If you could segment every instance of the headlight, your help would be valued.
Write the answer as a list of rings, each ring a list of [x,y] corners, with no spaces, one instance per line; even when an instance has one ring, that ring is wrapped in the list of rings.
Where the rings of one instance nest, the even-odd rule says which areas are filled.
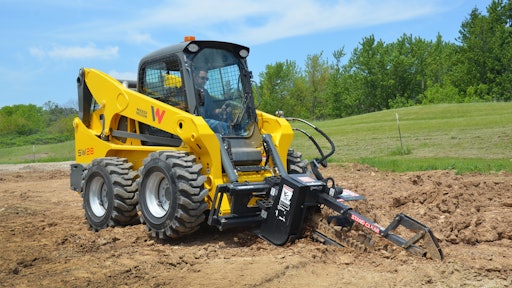
[[[242,58],[246,58],[249,54],[249,51],[245,49],[241,49],[239,52],[239,54]]]
[[[199,50],[199,46],[197,44],[193,43],[189,45],[188,44],[187,48],[190,52],[194,53],[198,51]]]

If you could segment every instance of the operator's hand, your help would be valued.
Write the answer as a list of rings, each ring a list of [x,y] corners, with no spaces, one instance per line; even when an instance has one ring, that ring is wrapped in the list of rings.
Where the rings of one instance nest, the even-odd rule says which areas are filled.
[[[214,111],[221,121],[223,121],[228,122],[226,121],[230,119],[229,118],[233,109],[233,108],[230,102],[229,101],[225,103],[224,103],[222,107],[217,109]]]
[[[222,107],[215,110],[215,112],[216,114],[227,113],[231,112],[232,110],[231,104],[228,102],[226,102]]]

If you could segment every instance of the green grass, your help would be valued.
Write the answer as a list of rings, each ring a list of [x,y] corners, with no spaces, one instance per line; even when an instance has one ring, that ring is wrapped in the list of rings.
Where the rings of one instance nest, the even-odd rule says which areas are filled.
[[[417,159],[413,161],[409,159],[404,159],[388,157],[376,157],[374,158],[361,158],[358,162],[379,168],[381,170],[397,172],[419,171],[434,170],[454,170],[458,173],[477,172],[485,173],[505,171],[512,172],[512,161],[509,159],[494,159],[472,158],[429,158]]]
[[[336,146],[336,152],[328,161],[332,163],[350,163],[357,162],[371,165],[381,170],[392,171],[454,170],[459,173],[472,172],[512,171],[512,103],[473,103],[469,104],[449,104],[420,106],[384,111],[340,119],[315,122],[316,125],[331,137]],[[65,143],[35,146],[28,146],[0,149],[0,163],[18,163],[35,162],[42,162],[69,161],[74,159],[74,141],[69,141]],[[317,158],[318,154],[313,144],[303,135],[298,133],[292,145],[295,150],[302,152],[305,159]],[[321,141],[321,136],[311,131],[322,147],[327,147],[327,142]],[[402,138],[402,144],[400,141],[395,113],[398,113]],[[306,126],[293,122],[293,126],[304,128]]]
[[[475,171],[481,172],[500,171],[512,171],[512,103],[472,103],[470,104],[449,104],[420,106],[384,111],[340,119],[318,122],[314,123],[330,136],[336,145],[336,152],[329,162],[355,162],[364,163],[388,171],[416,171],[438,169],[452,169],[461,173]],[[315,148],[304,136],[298,135],[293,144],[295,150],[302,152],[305,158],[311,159],[319,156]],[[398,113],[403,146],[400,141],[395,113]],[[327,147],[327,143],[322,143],[322,147]]]
[[[74,159],[74,141],[61,142],[63,143],[40,145],[33,145],[14,147],[0,149],[0,164],[30,163],[37,162],[51,162],[70,161]]]

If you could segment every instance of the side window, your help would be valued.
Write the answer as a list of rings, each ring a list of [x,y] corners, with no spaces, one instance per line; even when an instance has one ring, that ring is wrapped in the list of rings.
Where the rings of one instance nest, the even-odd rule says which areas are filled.
[[[149,63],[142,67],[143,71],[143,80],[141,90],[142,93],[163,102],[182,109],[186,109],[187,105],[187,98],[186,100],[182,79],[180,61],[176,55],[170,55]]]

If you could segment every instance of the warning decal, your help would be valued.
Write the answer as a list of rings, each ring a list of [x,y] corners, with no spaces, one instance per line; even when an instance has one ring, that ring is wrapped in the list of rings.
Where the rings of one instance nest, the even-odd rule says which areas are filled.
[[[278,209],[287,211],[290,209],[291,199],[293,195],[293,189],[290,187],[286,185],[283,185],[280,199]]]

